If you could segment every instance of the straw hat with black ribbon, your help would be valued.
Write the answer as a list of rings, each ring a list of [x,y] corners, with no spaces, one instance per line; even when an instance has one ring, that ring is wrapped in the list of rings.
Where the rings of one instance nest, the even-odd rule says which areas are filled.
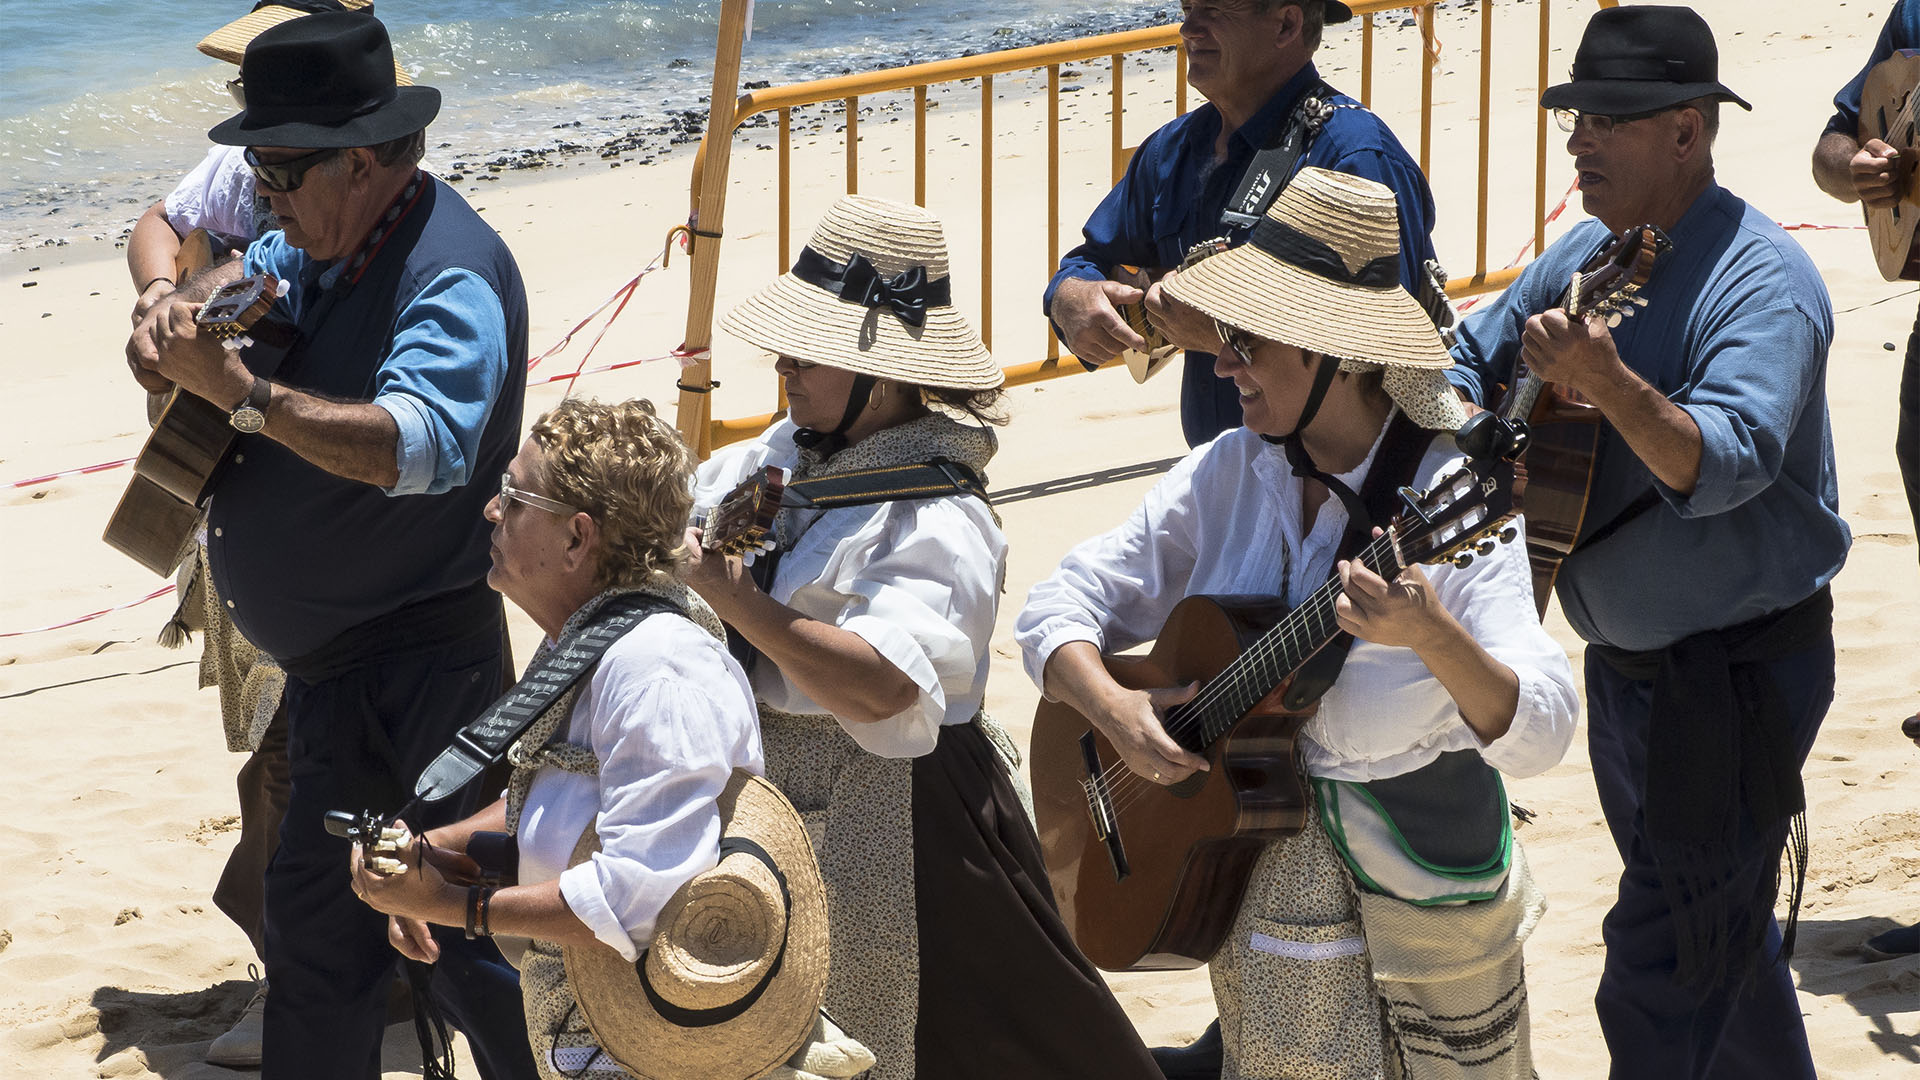
[[[834,366],[865,375],[926,386],[985,391],[1001,386],[1005,378],[972,326],[953,304],[947,243],[939,220],[921,207],[851,194],[838,200],[827,212],[790,271],[725,315],[722,328],[759,348],[804,361]]]
[[[198,50],[207,56],[236,65],[240,64],[249,43],[264,30],[307,15],[325,12],[351,11],[372,13],[374,0],[263,0],[255,4],[249,13],[213,31],[198,43]],[[412,79],[400,66],[396,57],[394,64],[395,83],[400,86],[412,86]]]
[[[1401,286],[1398,214],[1393,191],[1375,181],[1308,166],[1301,170],[1275,200],[1244,244],[1193,264],[1167,282],[1165,293],[1222,323],[1268,339],[1340,360],[1340,371],[1382,370],[1384,390],[1410,419],[1424,428],[1453,432],[1466,421],[1459,398],[1443,374],[1453,361],[1422,306]]]
[[[720,863],[679,888],[659,915],[651,944],[638,961],[629,962],[603,943],[562,949],[568,983],[597,1042],[606,1054],[639,1080],[750,1080],[773,1072],[806,1045],[815,1028],[828,974],[827,913],[824,888],[804,824],[787,799],[768,780],[737,769],[719,799],[722,827]],[[585,861],[599,844],[591,825],[576,846],[570,866]]]

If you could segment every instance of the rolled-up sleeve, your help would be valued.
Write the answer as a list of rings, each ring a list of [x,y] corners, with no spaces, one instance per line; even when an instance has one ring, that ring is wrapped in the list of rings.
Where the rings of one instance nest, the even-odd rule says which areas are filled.
[[[722,708],[707,690],[680,678],[660,677],[636,684],[611,686],[596,710],[591,744],[600,762],[598,832],[602,850],[559,875],[560,891],[569,908],[598,938],[630,961],[637,959],[669,897],[686,881],[715,865],[721,826],[717,801],[731,774],[729,735],[735,727],[722,721]]]
[[[1066,253],[1043,294],[1042,312],[1051,320],[1052,301],[1061,284],[1070,279],[1105,281],[1114,265],[1153,266],[1158,258],[1153,220],[1153,209],[1158,187],[1164,183],[1162,160],[1169,135],[1164,127],[1144,141],[1134,154],[1120,180],[1101,201],[1083,227],[1083,243]],[[1066,343],[1057,323],[1052,324],[1054,332]]]
[[[1429,573],[1443,605],[1457,616],[1463,627],[1493,658],[1513,671],[1520,685],[1515,714],[1508,730],[1501,737],[1478,748],[1483,758],[1503,773],[1516,777],[1535,775],[1559,763],[1570,746],[1578,724],[1579,702],[1572,669],[1566,654],[1535,618],[1529,564],[1524,537],[1524,520],[1516,519],[1517,535],[1513,541],[1499,545],[1463,570],[1449,567]]]
[[[1713,333],[1700,350],[1687,384],[1673,399],[1695,422],[1701,434],[1701,457],[1697,481],[1691,494],[1684,495],[1655,480],[1662,497],[1683,517],[1701,517],[1727,512],[1766,490],[1780,476],[1788,435],[1794,431],[1816,381],[1825,379],[1826,334],[1804,311],[1787,305],[1756,310],[1748,305],[1725,327]]]
[[[392,347],[375,378],[373,403],[385,409],[397,424],[396,458],[400,478],[388,495],[437,494],[468,483],[482,434],[509,371],[504,310],[495,291],[474,272],[456,268],[442,271],[399,315]]]

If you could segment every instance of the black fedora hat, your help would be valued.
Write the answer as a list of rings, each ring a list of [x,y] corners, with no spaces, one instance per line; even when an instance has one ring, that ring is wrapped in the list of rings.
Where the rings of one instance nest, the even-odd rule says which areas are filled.
[[[1352,20],[1353,14],[1349,6],[1340,0],[1323,0],[1324,11],[1323,24],[1336,24]]]
[[[1574,57],[1570,82],[1549,87],[1540,95],[1542,108],[1568,108],[1601,115],[1628,115],[1663,109],[1700,97],[1733,102],[1750,111],[1752,106],[1718,81],[1718,52],[1712,33],[1704,19],[1689,7],[1638,5],[1599,10],[1592,16]]]
[[[438,89],[420,86],[397,87],[391,46],[385,26],[374,16],[359,12],[323,12],[285,22],[263,31],[248,44],[240,68],[247,108],[209,131],[212,142],[228,145],[323,149],[375,145],[423,130],[437,114],[441,99]]]

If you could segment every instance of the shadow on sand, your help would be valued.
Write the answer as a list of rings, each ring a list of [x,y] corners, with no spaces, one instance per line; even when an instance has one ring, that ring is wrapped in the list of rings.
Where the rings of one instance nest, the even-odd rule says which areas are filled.
[[[1791,961],[1801,991],[1822,996],[1840,996],[1873,1024],[1868,1037],[1877,1050],[1891,1058],[1920,1064],[1920,1030],[1911,1025],[1920,996],[1920,957],[1912,956],[1870,963],[1859,954],[1860,943],[1882,932],[1904,924],[1892,918],[1875,916],[1835,920],[1803,919],[1799,925],[1795,954]],[[1904,1014],[1907,1031],[1895,1027],[1894,1014]]]

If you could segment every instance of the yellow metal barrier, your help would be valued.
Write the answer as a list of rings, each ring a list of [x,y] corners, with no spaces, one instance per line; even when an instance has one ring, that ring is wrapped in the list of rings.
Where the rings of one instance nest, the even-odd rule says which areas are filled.
[[[679,385],[677,426],[702,458],[717,447],[755,435],[771,423],[779,413],[728,420],[711,419],[711,367],[705,351],[711,340],[729,163],[736,129],[753,116],[773,112],[778,120],[776,274],[791,265],[791,165],[792,109],[838,101],[844,107],[846,191],[858,192],[859,107],[862,96],[905,91],[913,92],[913,190],[916,203],[926,203],[928,87],[974,79],[980,80],[980,245],[981,303],[971,313],[990,348],[993,331],[994,75],[1046,69],[1047,236],[1045,268],[1036,267],[1033,293],[1036,298],[1059,263],[1062,66],[1106,59],[1111,65],[1109,170],[1116,181],[1133,153],[1122,138],[1124,58],[1146,50],[1175,48],[1174,116],[1188,111],[1187,64],[1175,24],[737,93],[741,41],[749,0],[723,0],[709,123],[695,158],[692,182],[692,282],[683,350],[693,358]],[[1518,275],[1519,268],[1488,268],[1488,245],[1494,13],[1500,0],[1480,0],[1479,11],[1478,184],[1473,271],[1449,281],[1448,292],[1458,298],[1502,289]],[[1434,0],[1348,0],[1362,23],[1359,99],[1371,107],[1374,86],[1376,14],[1415,11],[1421,40],[1419,164],[1429,175],[1434,132],[1434,79],[1440,50],[1435,28]],[[1544,247],[1547,218],[1547,115],[1536,108],[1532,252]],[[1045,358],[1003,368],[1010,387],[1084,371],[1048,333]],[[1538,11],[1537,91],[1548,84],[1549,29],[1553,0],[1532,0]],[[1614,7],[1619,0],[1563,0],[1569,8]]]

